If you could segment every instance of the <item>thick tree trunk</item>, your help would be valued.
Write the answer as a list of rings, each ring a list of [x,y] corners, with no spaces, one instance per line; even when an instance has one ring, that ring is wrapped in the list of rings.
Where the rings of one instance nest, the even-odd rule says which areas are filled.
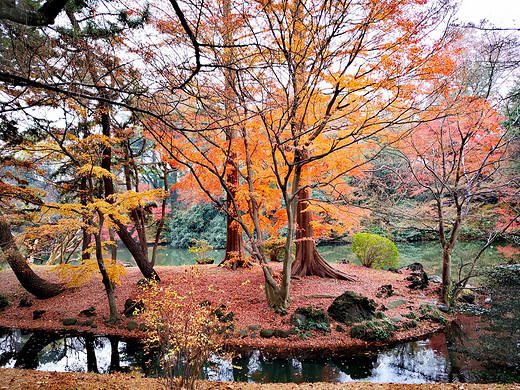
[[[59,294],[65,290],[63,285],[50,282],[40,277],[31,269],[23,255],[19,251],[17,246],[11,233],[9,225],[3,216],[0,216],[0,246],[8,263],[15,274],[20,283],[28,292],[41,299],[45,299],[53,297]]]
[[[353,281],[354,278],[332,267],[319,253],[316,246],[312,224],[312,212],[308,209],[311,192],[311,188],[304,188],[298,195],[299,200],[297,212],[296,249],[295,259],[292,268],[292,277],[315,276]]]
[[[221,264],[231,265],[231,269],[235,270],[246,265],[244,254],[244,245],[241,228],[238,223],[234,220],[233,215],[236,215],[236,211],[234,201],[236,196],[238,183],[238,173],[233,161],[235,155],[233,152],[230,157],[231,163],[228,164],[229,174],[228,172],[227,181],[229,191],[227,195],[227,210],[231,215],[227,215],[227,237],[225,257]]]

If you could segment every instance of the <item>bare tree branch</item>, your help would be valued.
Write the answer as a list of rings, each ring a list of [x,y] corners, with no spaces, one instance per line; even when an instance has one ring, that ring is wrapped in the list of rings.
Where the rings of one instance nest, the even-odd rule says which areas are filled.
[[[16,4],[14,0],[0,0],[0,19],[5,19],[14,22],[29,26],[44,26],[53,24],[55,19],[64,7],[69,0],[49,0],[46,2],[36,11],[25,8],[19,8]]]

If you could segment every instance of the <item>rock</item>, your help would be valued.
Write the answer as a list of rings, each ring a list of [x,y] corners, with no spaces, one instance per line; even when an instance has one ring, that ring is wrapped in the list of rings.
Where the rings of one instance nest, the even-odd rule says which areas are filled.
[[[427,288],[429,284],[428,277],[426,273],[427,272],[421,271],[422,272],[417,272],[413,273],[405,279],[411,282],[407,287],[414,290],[423,289]]]
[[[412,271],[424,271],[424,269],[421,263],[416,262],[407,266],[406,268]]]
[[[286,331],[279,329],[275,329],[274,332],[274,336],[280,338],[285,338],[289,337],[290,333],[290,331]]]
[[[300,330],[315,330],[330,331],[330,319],[325,310],[309,306],[307,307],[301,307],[297,308],[293,314],[290,319],[290,323]]]
[[[249,325],[248,328],[250,331],[255,331],[260,329],[261,327],[261,325]]]
[[[386,308],[387,310],[391,310],[403,305],[407,303],[408,301],[405,299],[399,298],[401,299],[395,299],[391,301],[386,304]]]
[[[137,311],[143,311],[145,307],[144,308],[144,303],[140,300],[141,301],[136,301],[130,298],[125,301],[124,310],[123,314],[128,318],[134,317],[134,313]]]
[[[145,332],[149,330],[149,328],[147,324],[145,323],[140,323],[139,326],[139,330],[143,332]]]
[[[366,341],[385,341],[389,339],[394,336],[395,331],[396,327],[393,323],[387,320],[367,320],[369,321],[364,321],[360,324],[353,326],[351,330],[351,337],[359,339]]]
[[[91,328],[96,329],[94,328],[98,328],[98,325],[94,323],[91,325],[90,324]]]
[[[395,294],[393,287],[391,284],[386,284],[388,285],[382,285],[380,288],[379,286],[377,296],[378,298],[383,297],[389,297]]]
[[[80,314],[81,315],[83,315],[87,317],[92,317],[96,316],[96,312],[95,314],[96,308],[93,306],[92,306],[87,309],[81,311]]]
[[[297,313],[294,313],[290,318],[290,324],[297,326],[303,326],[306,322],[307,319],[305,315]]]
[[[446,305],[442,304],[438,304],[440,305],[437,305],[437,307],[441,312],[448,313],[450,312],[450,308]]]
[[[442,283],[442,278],[440,276],[436,275],[433,275],[429,276],[429,281],[433,283],[438,283],[438,284]]]
[[[137,329],[139,325],[138,324],[136,321],[128,321],[126,327],[129,331],[132,331]]]
[[[342,323],[349,324],[356,323],[374,317],[375,314],[376,304],[373,300],[363,296],[358,295],[351,291],[347,291],[336,298],[328,309],[329,315],[335,320]]]
[[[62,320],[63,325],[66,326],[71,326],[76,324],[77,322],[77,318],[73,317],[67,317]]]
[[[391,322],[396,323],[400,322],[406,319],[402,316],[400,315],[396,315],[398,316],[390,317],[389,319]]]
[[[91,318],[90,318],[86,320],[84,324],[86,325],[84,326],[92,326],[92,325],[94,322],[95,321]]]
[[[388,271],[396,273],[401,273],[399,269],[394,267],[390,267],[389,266]]]
[[[27,307],[31,307],[33,303],[32,301],[26,298],[22,298],[19,303],[18,307],[22,308]]]
[[[260,336],[264,338],[269,338],[273,337],[274,333],[275,332],[271,329],[262,329],[260,332]]]
[[[475,298],[476,298],[474,294],[468,293],[469,294],[464,294],[460,297],[460,301],[465,302],[469,304],[473,304],[475,302]]]
[[[244,338],[248,336],[248,330],[244,329],[241,329],[237,331],[238,335],[242,338]]]
[[[228,312],[228,313],[221,318],[220,319],[221,322],[228,323],[232,322],[234,318],[234,313],[231,311]]]
[[[33,320],[37,320],[37,319],[41,318],[46,311],[47,310],[34,310],[33,313]]]

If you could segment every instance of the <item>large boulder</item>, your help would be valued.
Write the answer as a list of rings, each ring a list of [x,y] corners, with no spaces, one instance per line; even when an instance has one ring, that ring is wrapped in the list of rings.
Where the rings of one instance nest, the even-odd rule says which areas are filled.
[[[348,325],[369,319],[375,316],[377,304],[373,300],[350,291],[347,291],[336,298],[328,309],[329,316],[337,321]]]

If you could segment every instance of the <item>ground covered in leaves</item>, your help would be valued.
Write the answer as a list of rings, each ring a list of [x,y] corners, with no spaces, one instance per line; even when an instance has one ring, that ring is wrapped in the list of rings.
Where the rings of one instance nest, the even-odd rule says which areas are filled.
[[[0,369],[0,390],[73,390],[159,390],[167,390],[166,386],[163,380],[152,378],[145,378],[138,374],[118,374],[103,375],[90,373],[55,373],[30,370]],[[295,384],[261,384],[229,382],[199,382],[196,387],[200,389],[235,390],[235,389],[256,390],[288,389],[303,390],[309,389],[328,390],[350,389],[355,390],[428,390],[432,389],[447,390],[485,390],[489,389],[506,390],[520,390],[520,385],[516,384],[499,385],[495,384],[423,384],[419,385],[413,384],[384,384],[357,382],[352,382],[343,384],[321,383]]]
[[[295,327],[290,322],[291,314],[299,307],[311,307],[327,309],[335,298],[348,290],[373,299],[388,318],[421,312],[421,307],[437,304],[439,284],[431,284],[424,290],[414,290],[407,287],[410,283],[407,279],[411,271],[402,269],[399,273],[373,269],[351,264],[336,264],[338,268],[355,278],[355,282],[309,277],[293,279],[291,286],[292,301],[287,315],[276,314],[268,308],[263,287],[264,281],[260,266],[234,271],[212,265],[171,267],[156,267],[161,279],[161,285],[172,286],[181,294],[194,289],[201,300],[209,300],[214,307],[225,305],[228,310],[233,312],[234,335],[226,341],[231,348],[256,348],[290,354],[320,353],[320,351],[344,353],[380,347],[382,343],[366,342],[351,337],[349,327],[332,321],[329,332],[316,331],[292,334],[285,338],[277,337],[264,338],[260,336],[261,329],[286,331]],[[120,286],[116,287],[116,297],[122,320],[119,326],[106,326],[104,320],[109,314],[107,301],[101,280],[95,279],[75,289],[70,289],[58,296],[47,300],[37,300],[23,290],[10,269],[0,270],[0,293],[8,298],[9,304],[0,314],[0,326],[13,328],[72,331],[119,335],[125,337],[138,338],[144,335],[139,329],[129,330],[127,325],[130,320],[139,323],[139,318],[127,318],[122,314],[127,298],[136,298],[140,292],[138,285],[141,275],[137,267],[130,267]],[[389,341],[390,343],[417,338],[439,330],[443,326],[435,321],[418,321],[417,327],[408,329],[401,328]],[[34,266],[35,270],[47,278],[55,278],[48,267]],[[381,286],[392,285],[393,295],[381,294]],[[77,318],[76,325],[64,325],[65,318]],[[392,308],[391,301],[401,301],[398,307]],[[280,274],[280,264],[274,263],[273,268]],[[34,320],[36,311],[40,311],[41,317]],[[93,315],[88,317],[89,309]]]

